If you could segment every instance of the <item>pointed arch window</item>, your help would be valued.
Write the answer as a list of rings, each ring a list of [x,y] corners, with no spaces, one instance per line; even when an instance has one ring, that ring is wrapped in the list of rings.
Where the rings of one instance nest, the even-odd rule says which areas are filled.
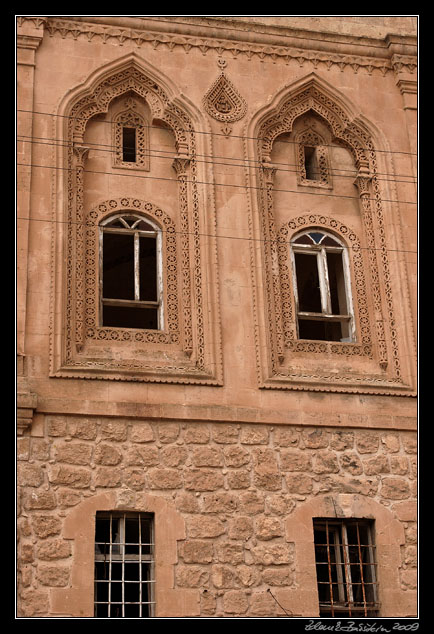
[[[138,101],[130,97],[125,100],[126,109],[116,115],[114,119],[113,129],[114,149],[114,166],[131,169],[139,169],[149,171],[150,165],[149,126],[145,114],[138,112],[143,109]]]
[[[125,213],[105,220],[100,227],[100,322],[102,326],[162,330],[164,325],[162,270],[162,239],[161,230],[156,223],[140,215]]]
[[[296,235],[291,241],[291,254],[294,276],[294,284],[297,318],[298,339],[351,342],[355,341],[354,321],[351,294],[348,255],[346,246],[335,236],[321,230],[312,229]]]

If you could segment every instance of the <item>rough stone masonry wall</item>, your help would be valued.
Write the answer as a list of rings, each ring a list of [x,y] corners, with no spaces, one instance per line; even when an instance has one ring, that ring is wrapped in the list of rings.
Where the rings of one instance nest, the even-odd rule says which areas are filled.
[[[361,494],[385,505],[403,522],[407,542],[402,548],[401,585],[404,590],[414,590],[416,582],[416,435],[412,432],[236,424],[144,422],[95,418],[46,416],[44,437],[22,437],[18,439],[18,520],[20,571],[19,575],[21,614],[25,616],[44,616],[50,613],[49,589],[67,587],[70,582],[73,544],[62,537],[62,525],[70,510],[86,498],[108,489],[136,499],[144,490],[169,498],[186,520],[186,540],[179,542],[175,581],[177,588],[198,588],[201,597],[200,616],[274,616],[282,614],[268,590],[294,586],[296,579],[291,546],[285,539],[284,521],[295,509],[313,496],[328,492]]]

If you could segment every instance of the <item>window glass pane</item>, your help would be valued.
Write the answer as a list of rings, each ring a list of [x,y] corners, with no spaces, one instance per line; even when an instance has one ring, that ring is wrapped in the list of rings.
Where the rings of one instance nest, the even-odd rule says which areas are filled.
[[[341,245],[334,239],[329,236],[325,236],[321,243],[322,246],[330,246],[341,247]]]
[[[341,253],[334,253],[326,252],[327,259],[329,282],[330,292],[331,298],[332,314],[339,315],[347,314],[347,304],[344,273]]]
[[[140,300],[145,301],[157,301],[157,270],[156,243],[156,239],[152,237],[146,237],[140,236],[139,242],[140,242],[139,268],[140,274]]]
[[[305,234],[294,240],[294,244],[305,244],[312,245],[313,243],[312,239],[310,238],[308,234]]]
[[[139,230],[146,231],[155,231],[155,229],[151,224],[144,221],[145,220],[140,220],[139,222],[134,225],[134,228]]]
[[[103,326],[131,328],[150,329],[158,329],[158,312],[157,308],[145,308],[133,306],[109,306],[105,305],[103,308]]]
[[[310,232],[309,235],[316,244],[319,244],[324,237],[324,234],[323,234],[319,232]]]
[[[104,232],[103,237],[103,298],[134,300],[134,239],[132,235],[126,235]]]
[[[317,261],[316,255],[295,253],[296,272],[299,306],[299,310],[303,312],[311,312],[322,313],[320,290]]]

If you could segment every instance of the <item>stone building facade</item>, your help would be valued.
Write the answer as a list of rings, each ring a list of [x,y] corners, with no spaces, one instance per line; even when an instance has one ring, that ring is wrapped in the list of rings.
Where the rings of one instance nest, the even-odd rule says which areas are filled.
[[[269,618],[333,616],[417,617],[416,223],[417,23],[414,17],[18,16],[17,21],[17,401],[18,617],[116,616]]]

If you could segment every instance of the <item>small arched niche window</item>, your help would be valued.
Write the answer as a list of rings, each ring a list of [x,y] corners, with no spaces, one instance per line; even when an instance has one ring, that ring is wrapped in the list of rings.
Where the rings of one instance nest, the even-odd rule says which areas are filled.
[[[102,326],[162,330],[164,326],[163,311],[162,262],[161,253],[162,247],[161,230],[151,219],[127,212],[105,220],[100,227],[100,321]]]
[[[126,109],[114,116],[113,136],[114,140],[114,166],[131,169],[149,170],[150,166],[149,133],[147,120],[144,107],[138,101],[131,97],[125,100],[124,105]]]
[[[350,342],[355,342],[354,322],[350,286],[350,280],[347,248],[337,237],[321,230],[312,229],[296,235],[291,241],[291,254],[293,266],[298,335],[299,339]]]

